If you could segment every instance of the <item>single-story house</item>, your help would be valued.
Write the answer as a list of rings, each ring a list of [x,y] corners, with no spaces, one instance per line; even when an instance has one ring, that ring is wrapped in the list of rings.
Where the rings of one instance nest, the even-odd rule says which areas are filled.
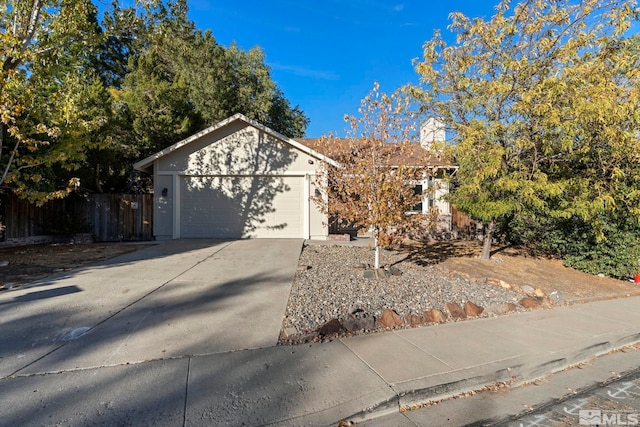
[[[447,232],[452,231],[452,211],[451,206],[444,196],[449,192],[446,176],[456,172],[457,166],[444,157],[439,155],[432,150],[432,145],[436,142],[445,142],[444,124],[430,117],[420,129],[420,143],[410,144],[410,149],[401,151],[398,155],[391,156],[388,166],[401,165],[413,167],[418,170],[423,169],[423,178],[412,183],[416,195],[422,194],[422,201],[416,205],[407,213],[418,214],[429,214],[434,208],[439,214],[436,230]],[[296,138],[295,140],[317,152],[323,153],[328,157],[332,157],[331,148],[319,138]],[[358,145],[358,141],[351,138],[339,138],[332,141],[333,144],[342,144],[346,147],[353,147]]]
[[[333,159],[317,150],[317,140],[288,138],[240,114],[228,118],[134,164],[134,169],[153,173],[154,203],[154,235],[157,240],[188,238],[290,238],[325,239],[329,233],[327,216],[317,207],[310,197],[321,193],[316,187],[316,178],[322,164],[339,166]],[[451,169],[444,160],[434,157],[424,167],[430,171],[423,181],[417,183],[416,190],[424,193],[423,203],[417,206],[415,211],[426,212],[432,207],[438,208],[441,214],[440,228],[450,228],[450,206],[440,197],[448,191],[442,180],[442,172]],[[415,151],[404,161],[411,161],[411,156],[420,157],[428,147],[424,144],[416,144]],[[435,187],[435,192],[423,191],[428,187]]]
[[[152,171],[154,194],[154,235],[157,240],[188,238],[239,238],[246,237],[323,239],[328,235],[327,218],[309,198],[316,193],[315,178],[321,162],[337,165],[334,161],[295,140],[282,135],[240,114],[235,115],[134,164],[134,169],[141,171]]]

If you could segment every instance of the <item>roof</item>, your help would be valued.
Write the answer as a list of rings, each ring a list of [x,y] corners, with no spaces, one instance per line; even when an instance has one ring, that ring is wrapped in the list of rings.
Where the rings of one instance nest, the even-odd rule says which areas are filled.
[[[454,162],[427,150],[420,143],[409,143],[406,149],[392,154],[389,161],[395,165],[402,165],[418,167],[447,168],[457,168]],[[347,146],[356,146],[360,144],[364,144],[364,141],[354,138],[334,138],[330,140],[322,138],[296,138],[295,140],[313,150],[335,159],[336,155],[340,148]]]
[[[334,166],[339,166],[333,159],[300,142],[285,136],[239,113],[238,113],[212,126],[194,134],[189,137],[178,142],[138,162],[133,165],[134,169],[139,170],[144,170],[152,166],[155,161],[205,136],[234,122],[241,121],[287,143],[305,153],[317,159],[325,162]]]

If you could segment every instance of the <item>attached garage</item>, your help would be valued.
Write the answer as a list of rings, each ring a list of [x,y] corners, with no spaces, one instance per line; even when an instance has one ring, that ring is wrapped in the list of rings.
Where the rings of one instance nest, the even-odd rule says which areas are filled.
[[[180,214],[180,234],[182,238],[240,238],[245,237],[270,238],[298,238],[304,235],[304,206],[303,177],[270,176],[256,177],[207,177],[185,176],[180,178],[180,193],[181,197]],[[266,206],[261,203],[266,192],[274,193],[269,197],[272,206]]]
[[[137,170],[153,174],[154,186],[154,236],[159,240],[186,238],[308,238],[323,239],[328,235],[326,215],[320,211],[310,197],[318,193],[316,186],[316,175],[323,162],[336,164],[321,154],[256,122],[238,114],[171,146],[135,164]]]

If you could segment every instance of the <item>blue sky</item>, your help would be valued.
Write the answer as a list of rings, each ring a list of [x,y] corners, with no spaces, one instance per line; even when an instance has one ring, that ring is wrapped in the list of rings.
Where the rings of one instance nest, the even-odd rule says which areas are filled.
[[[404,84],[419,81],[411,61],[421,56],[422,45],[439,28],[446,37],[449,12],[460,11],[469,16],[491,17],[498,0],[398,1],[368,0],[269,0],[257,1],[189,0],[190,16],[201,30],[211,29],[217,41],[226,46],[235,41],[243,50],[259,45],[263,50],[273,78],[293,105],[299,105],[311,121],[307,130],[307,137],[318,137],[331,131],[343,137],[347,126],[343,120],[344,114],[356,114],[361,99],[372,89],[374,81],[379,81],[382,91],[392,92]]]

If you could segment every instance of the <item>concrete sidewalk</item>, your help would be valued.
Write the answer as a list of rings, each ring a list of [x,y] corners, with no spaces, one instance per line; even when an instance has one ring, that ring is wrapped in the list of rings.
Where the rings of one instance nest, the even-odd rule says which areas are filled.
[[[640,340],[640,296],[434,326],[352,337],[321,344],[276,347],[273,336],[248,346],[231,345],[214,318],[202,317],[221,309],[230,321],[252,318],[254,323],[237,323],[236,334],[247,334],[249,344],[260,323],[281,322],[284,307],[275,307],[279,314],[267,314],[266,284],[285,284],[293,278],[295,267],[260,265],[268,260],[249,259],[249,264],[259,265],[261,273],[250,274],[244,266],[220,259],[234,254],[224,242],[133,263],[120,260],[117,269],[112,265],[92,269],[31,290],[46,291],[82,285],[76,279],[112,284],[119,291],[111,298],[85,287],[89,299],[79,299],[78,292],[69,292],[63,306],[55,306],[55,297],[38,301],[33,312],[25,318],[21,306],[4,294],[0,298],[1,341],[0,418],[2,425],[158,425],[162,426],[271,425],[330,426],[342,420],[363,421],[399,411],[401,407],[439,399],[502,381],[525,382]],[[214,294],[202,289],[201,277],[214,278],[217,269],[229,264],[217,289]],[[250,296],[241,289],[256,290],[254,303],[264,303],[264,319],[243,304]],[[46,338],[46,333],[71,325],[62,347],[59,339]],[[137,282],[148,283],[148,289],[131,289],[123,278],[124,273]],[[78,325],[87,325],[95,321],[88,334],[72,336]],[[175,255],[184,265],[171,269],[166,263]],[[169,300],[172,316],[163,313]],[[199,302],[194,308],[187,303],[195,297]],[[234,259],[243,253],[239,244]],[[212,297],[200,302],[199,295]],[[299,243],[293,242],[287,253]]]
[[[0,380],[0,418],[5,425],[155,425],[178,426],[245,425],[335,425],[341,420],[363,421],[399,411],[400,407],[442,398],[502,381],[527,381],[640,340],[640,297],[634,297],[469,321],[348,338],[322,344],[279,346],[174,357],[160,357],[99,367],[47,369],[47,357],[41,360],[37,372],[24,372]]]

